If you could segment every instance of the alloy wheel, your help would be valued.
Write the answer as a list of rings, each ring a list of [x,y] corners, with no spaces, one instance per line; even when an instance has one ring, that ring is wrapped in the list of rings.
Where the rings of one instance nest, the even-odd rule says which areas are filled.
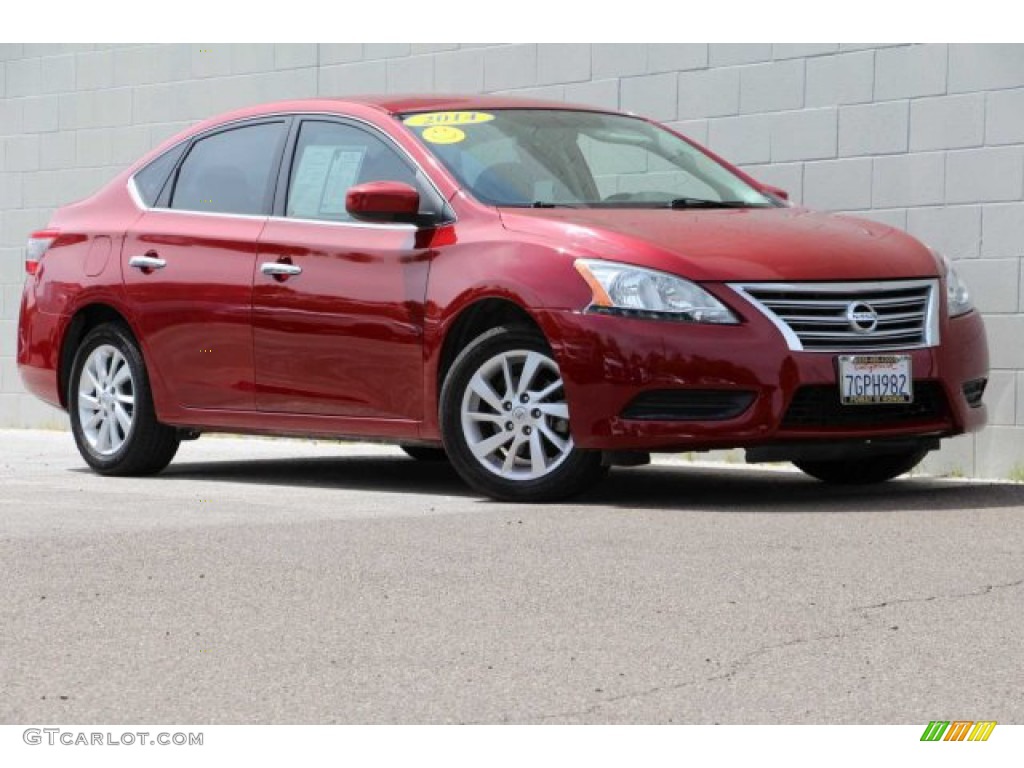
[[[93,349],[82,368],[78,387],[77,404],[82,433],[91,449],[100,455],[109,456],[119,451],[131,432],[135,413],[135,388],[131,369],[125,356],[112,345],[104,344]]]
[[[547,355],[531,350],[510,350],[493,356],[481,365],[470,380],[462,398],[460,413],[461,425],[467,446],[477,461],[490,472],[504,479],[519,481],[540,479],[553,471],[572,453],[573,443],[569,430],[569,420],[562,379],[556,363]]]

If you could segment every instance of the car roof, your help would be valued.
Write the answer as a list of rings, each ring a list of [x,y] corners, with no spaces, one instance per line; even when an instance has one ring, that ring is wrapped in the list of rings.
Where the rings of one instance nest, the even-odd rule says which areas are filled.
[[[192,133],[230,121],[265,115],[295,112],[358,112],[370,109],[392,115],[412,112],[505,109],[552,109],[597,112],[612,112],[616,111],[588,105],[578,105],[558,101],[485,95],[441,95],[414,94],[410,95],[363,95],[338,98],[320,97],[286,100],[249,106],[213,116],[193,127]]]
[[[370,95],[347,98],[348,101],[374,107],[393,114],[410,112],[497,109],[561,109],[595,111],[608,111],[592,106],[571,104],[560,101],[492,95]]]

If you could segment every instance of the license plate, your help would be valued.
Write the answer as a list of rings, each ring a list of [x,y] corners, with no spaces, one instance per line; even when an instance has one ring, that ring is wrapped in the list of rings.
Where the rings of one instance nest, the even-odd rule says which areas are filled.
[[[867,355],[863,356],[842,356],[838,358],[841,403],[845,405],[896,404],[913,402],[913,388],[911,358],[907,355]]]

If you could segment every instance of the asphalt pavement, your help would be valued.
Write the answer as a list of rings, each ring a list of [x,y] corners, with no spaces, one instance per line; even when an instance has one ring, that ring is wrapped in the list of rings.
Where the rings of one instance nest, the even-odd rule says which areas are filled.
[[[416,463],[391,447],[320,442],[206,437],[185,445],[163,474],[147,479],[105,479],[87,471],[67,433],[0,430],[0,723],[915,723],[961,719],[1024,723],[1024,485],[911,478],[872,488],[831,489],[794,472],[672,462],[615,471],[606,483],[571,504],[520,506],[486,501],[470,492],[447,466]]]

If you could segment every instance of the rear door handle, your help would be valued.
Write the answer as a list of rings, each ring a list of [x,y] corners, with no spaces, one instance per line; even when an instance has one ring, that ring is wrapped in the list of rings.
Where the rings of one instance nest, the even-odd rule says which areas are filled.
[[[293,264],[281,262],[267,262],[260,265],[260,271],[265,275],[276,277],[288,277],[298,275],[302,273],[301,267]]]
[[[167,265],[165,260],[154,255],[138,255],[130,258],[128,263],[130,267],[138,269],[142,271],[147,272],[164,268]]]

